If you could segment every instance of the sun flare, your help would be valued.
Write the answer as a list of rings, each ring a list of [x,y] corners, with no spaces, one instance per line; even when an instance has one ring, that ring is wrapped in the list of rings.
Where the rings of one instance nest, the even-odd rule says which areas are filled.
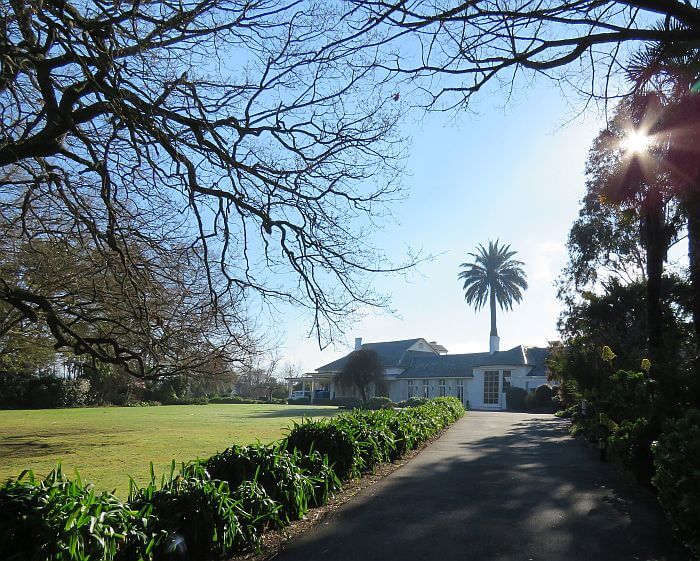
[[[646,151],[650,145],[651,139],[648,135],[640,131],[631,131],[621,143],[623,150],[630,153],[640,153]]]

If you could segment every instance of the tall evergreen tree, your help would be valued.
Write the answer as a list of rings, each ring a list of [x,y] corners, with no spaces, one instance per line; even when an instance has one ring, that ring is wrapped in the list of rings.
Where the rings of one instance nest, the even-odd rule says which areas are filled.
[[[517,252],[510,249],[510,245],[500,245],[497,239],[495,243],[490,241],[487,248],[480,244],[476,253],[467,254],[474,258],[474,262],[466,262],[459,265],[463,270],[458,274],[458,278],[464,281],[463,286],[466,302],[477,310],[482,309],[488,298],[491,317],[490,337],[497,337],[496,314],[496,303],[503,310],[511,310],[514,303],[519,303],[522,299],[523,291],[527,289],[528,285],[523,267],[524,263],[512,258]]]

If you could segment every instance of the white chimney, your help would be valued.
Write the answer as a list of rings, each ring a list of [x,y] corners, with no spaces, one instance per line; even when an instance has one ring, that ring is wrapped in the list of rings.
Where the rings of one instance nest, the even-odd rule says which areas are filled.
[[[499,351],[499,344],[500,340],[499,336],[495,335],[491,335],[490,338],[490,354],[494,354],[494,353]]]
[[[355,350],[359,350],[361,348],[362,344],[362,339],[361,337],[357,337],[356,339],[355,337]]]

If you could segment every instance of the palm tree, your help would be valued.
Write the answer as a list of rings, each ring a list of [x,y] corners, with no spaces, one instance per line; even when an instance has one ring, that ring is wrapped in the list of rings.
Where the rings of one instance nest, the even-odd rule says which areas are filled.
[[[510,250],[510,245],[500,245],[497,239],[495,243],[489,240],[488,249],[480,244],[476,253],[468,253],[475,259],[473,263],[466,262],[459,265],[463,270],[459,273],[458,278],[464,280],[463,287],[466,302],[477,310],[481,309],[485,304],[488,297],[491,316],[491,343],[490,350],[494,352],[494,343],[498,336],[496,324],[496,303],[504,310],[511,310],[514,303],[518,303],[522,300],[523,292],[528,286],[522,262],[511,258],[518,252]]]

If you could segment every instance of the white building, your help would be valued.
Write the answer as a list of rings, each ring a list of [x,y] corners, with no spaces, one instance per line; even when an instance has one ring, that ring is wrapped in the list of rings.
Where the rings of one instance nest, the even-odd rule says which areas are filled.
[[[422,397],[455,396],[471,409],[506,409],[505,391],[509,387],[519,387],[529,391],[547,382],[546,348],[518,346],[508,350],[465,354],[448,354],[444,347],[421,338],[405,340],[361,344],[362,340],[357,338],[355,348],[370,349],[377,353],[385,370],[385,376],[389,398],[396,403],[415,396]],[[338,387],[334,382],[335,375],[342,370],[350,355],[341,358],[318,368],[314,372],[293,380],[296,384],[301,380],[313,399],[321,397],[338,397],[357,396],[356,391]],[[292,380],[290,380],[290,396],[292,388]]]

